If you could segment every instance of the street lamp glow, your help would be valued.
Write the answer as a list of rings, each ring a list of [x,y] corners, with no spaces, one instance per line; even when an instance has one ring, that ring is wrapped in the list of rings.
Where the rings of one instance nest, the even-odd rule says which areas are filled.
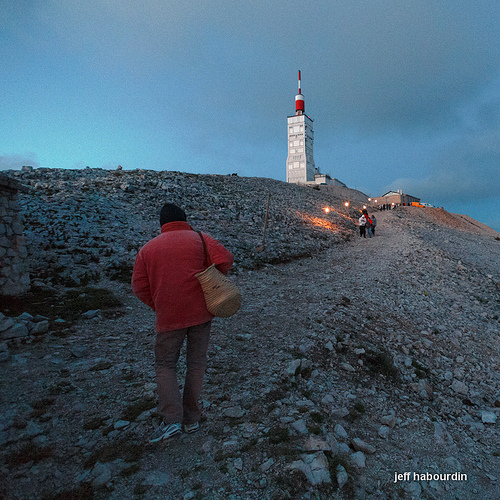
[[[326,212],[324,213],[329,213],[330,212],[330,208],[329,207],[325,207],[323,210]]]
[[[344,204],[346,208],[347,207],[349,206],[349,202],[345,202]]]

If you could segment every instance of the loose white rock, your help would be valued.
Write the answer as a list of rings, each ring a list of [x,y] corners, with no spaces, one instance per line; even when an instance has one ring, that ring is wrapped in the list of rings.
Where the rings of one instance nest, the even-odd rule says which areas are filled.
[[[497,415],[494,412],[490,411],[482,410],[481,413],[481,419],[483,423],[494,424],[495,424],[497,419]]]
[[[348,479],[348,475],[345,469],[342,465],[338,464],[336,468],[336,476],[338,485],[340,489],[347,483]]]
[[[373,446],[358,438],[353,438],[352,443],[354,447],[357,451],[361,451],[365,453],[371,454],[375,453],[375,449]]]
[[[350,456],[350,460],[353,465],[359,468],[365,468],[366,466],[366,458],[363,452],[359,451],[357,451]]]
[[[334,429],[334,433],[338,436],[342,438],[347,439],[348,437],[348,435],[346,431],[341,424],[336,424]]]

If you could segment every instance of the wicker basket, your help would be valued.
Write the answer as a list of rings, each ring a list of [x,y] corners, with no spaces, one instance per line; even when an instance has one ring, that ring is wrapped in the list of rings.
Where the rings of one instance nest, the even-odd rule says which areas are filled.
[[[237,286],[227,277],[223,274],[212,264],[206,269],[196,275],[202,287],[204,293],[208,311],[217,317],[221,317],[225,318],[234,315],[239,309],[241,305],[241,294]]]

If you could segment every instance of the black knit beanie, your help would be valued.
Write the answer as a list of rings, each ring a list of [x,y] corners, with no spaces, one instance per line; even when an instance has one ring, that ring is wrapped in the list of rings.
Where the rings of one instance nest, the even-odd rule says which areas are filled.
[[[162,226],[167,223],[175,221],[186,221],[186,215],[184,211],[180,208],[175,205],[170,203],[166,203],[162,208],[160,214],[160,225]]]

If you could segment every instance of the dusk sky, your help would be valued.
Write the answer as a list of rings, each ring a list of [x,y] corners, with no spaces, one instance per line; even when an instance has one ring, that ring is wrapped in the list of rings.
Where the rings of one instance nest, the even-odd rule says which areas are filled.
[[[331,0],[274,2],[251,0],[188,0],[182,1],[140,0],[0,0],[0,169],[19,168],[23,165],[69,169],[87,167],[168,170],[275,178],[284,181],[287,152],[287,116],[295,113],[294,97],[297,92],[297,73],[300,68],[306,112],[314,121],[314,160],[320,170],[373,197],[395,188],[452,212],[465,213],[500,231],[500,9],[498,0]]]

